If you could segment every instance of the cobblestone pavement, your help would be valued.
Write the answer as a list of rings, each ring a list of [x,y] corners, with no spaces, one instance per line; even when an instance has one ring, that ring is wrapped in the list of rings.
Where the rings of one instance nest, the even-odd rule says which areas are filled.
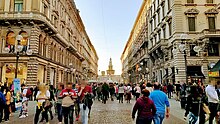
[[[118,101],[107,101],[107,104],[104,104],[98,101],[95,101],[93,106],[92,108],[91,117],[89,121],[89,124],[134,124],[135,122],[131,117],[131,111],[135,101],[133,100],[132,99],[131,103],[120,103],[119,105]],[[171,106],[171,114],[170,118],[164,120],[164,124],[183,124],[187,123],[181,118],[183,118],[184,110],[181,110],[178,102],[174,101],[175,100],[170,100]],[[33,120],[35,109],[35,102],[30,102],[29,105],[29,115],[27,118],[23,119],[19,119],[18,116],[18,112],[14,113],[13,116],[10,117],[10,121],[2,124],[33,124]],[[56,124],[58,123],[56,118],[55,118],[49,122],[51,123],[49,124]],[[82,124],[79,122],[75,123],[78,124]]]

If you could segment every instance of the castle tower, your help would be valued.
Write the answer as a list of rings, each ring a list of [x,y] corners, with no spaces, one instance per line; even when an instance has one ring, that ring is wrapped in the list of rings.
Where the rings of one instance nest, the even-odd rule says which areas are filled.
[[[113,71],[112,59],[110,58],[108,69],[109,70],[105,70],[107,71],[107,75],[114,75],[115,71],[114,69]]]

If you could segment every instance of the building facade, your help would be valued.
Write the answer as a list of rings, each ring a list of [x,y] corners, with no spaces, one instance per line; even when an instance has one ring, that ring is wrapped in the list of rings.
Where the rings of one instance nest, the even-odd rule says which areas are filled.
[[[162,83],[187,82],[185,83],[199,83],[197,82],[207,83],[209,79],[208,74],[209,69],[219,60],[220,50],[220,30],[219,32],[220,26],[217,22],[220,21],[219,11],[220,7],[219,0],[150,0],[150,6],[147,10],[147,21],[148,25],[147,40],[148,47],[147,49],[148,53],[147,54],[150,59],[148,67],[149,69],[149,80],[153,82],[156,81]]]
[[[21,81],[22,83],[25,82],[29,85],[34,85],[40,82],[55,85],[59,82],[75,82],[84,77],[83,72],[83,66],[82,64],[85,59],[85,49],[91,49],[89,63],[92,63],[92,69],[97,76],[97,64],[98,58],[95,50],[90,41],[86,41],[90,44],[85,48],[84,38],[88,39],[83,23],[80,17],[78,9],[77,9],[73,0],[0,0],[0,33],[1,37],[0,52],[0,75],[1,81],[11,84],[16,74],[16,66],[17,68],[17,76]],[[17,65],[16,56],[19,57]],[[17,49],[22,45],[22,50]]]
[[[146,70],[149,58],[147,52],[148,54],[147,47],[148,46],[147,39],[148,26],[147,23],[147,10],[149,7],[149,1],[145,0],[143,0],[143,2],[139,11],[133,27],[126,45],[123,52],[121,56],[122,68],[122,76],[124,80],[125,83],[136,83],[142,81],[147,80],[148,76],[148,74],[147,70]]]

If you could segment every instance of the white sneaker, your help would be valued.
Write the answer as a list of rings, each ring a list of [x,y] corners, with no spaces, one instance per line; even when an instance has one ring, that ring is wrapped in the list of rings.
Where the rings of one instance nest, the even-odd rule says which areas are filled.
[[[28,114],[24,115],[27,117],[28,117]]]
[[[62,122],[57,123],[60,124],[62,124]]]
[[[19,118],[21,119],[27,117],[25,115],[21,115]]]

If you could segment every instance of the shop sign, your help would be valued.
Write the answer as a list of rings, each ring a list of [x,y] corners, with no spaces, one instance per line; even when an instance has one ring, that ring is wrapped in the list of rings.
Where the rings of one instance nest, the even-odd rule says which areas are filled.
[[[219,72],[217,71],[215,72],[209,72],[208,76],[211,77],[219,77]]]

